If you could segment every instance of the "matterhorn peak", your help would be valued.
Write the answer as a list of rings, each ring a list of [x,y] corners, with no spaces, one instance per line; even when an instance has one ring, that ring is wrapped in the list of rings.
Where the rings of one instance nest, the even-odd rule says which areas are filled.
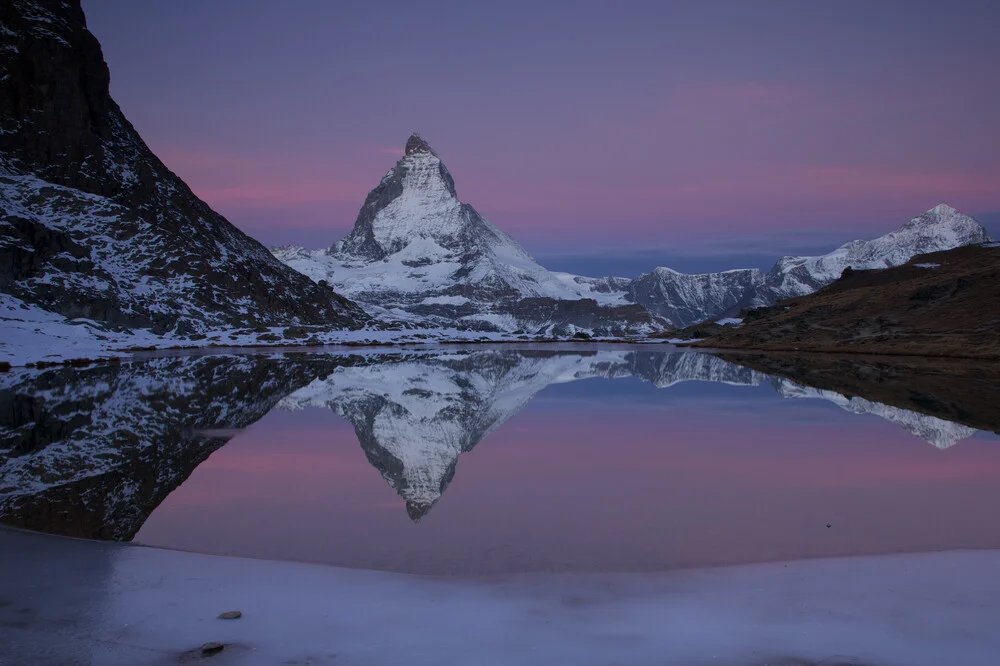
[[[955,208],[945,203],[940,203],[926,212],[938,215],[944,215],[957,214],[958,212]]]
[[[436,155],[436,154],[424,138],[414,131],[407,140],[405,147],[405,155],[409,155],[420,152],[424,152]]]

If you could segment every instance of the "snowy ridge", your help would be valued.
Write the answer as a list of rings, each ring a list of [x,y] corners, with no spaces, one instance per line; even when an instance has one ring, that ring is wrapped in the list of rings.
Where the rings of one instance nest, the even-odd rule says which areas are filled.
[[[736,315],[741,309],[773,304],[776,300],[810,293],[837,279],[848,265],[858,270],[902,265],[914,255],[992,240],[981,224],[942,203],[887,235],[868,241],[853,241],[822,257],[783,257],[767,274],[758,269],[737,269],[707,274],[684,274],[662,266],[635,278],[592,278],[546,270],[509,236],[458,199],[453,178],[437,154],[415,133],[407,143],[405,154],[369,194],[349,235],[326,251],[287,246],[272,248],[272,253],[287,265],[317,281],[327,282],[383,319],[395,319],[426,327],[457,325],[478,329],[553,334],[635,335],[648,333],[663,326],[685,327],[707,320]]]
[[[357,306],[289,269],[203,202],[151,152],[109,94],[110,75],[97,40],[87,29],[80,2],[12,0],[0,7],[0,106],[0,290],[9,298],[63,317],[62,325],[81,318],[112,333],[143,329],[148,335],[196,335],[219,328],[309,325],[322,325],[331,329],[359,327],[368,319]],[[38,327],[43,344],[50,327]],[[58,105],[51,102],[51,91],[58,91]]]
[[[886,268],[906,263],[916,255],[991,241],[987,230],[973,218],[961,213],[942,203],[915,218],[898,229],[873,240],[850,242],[826,255],[809,257],[784,257],[766,274],[757,269],[738,269],[714,273],[691,275],[660,267],[640,276],[628,285],[626,299],[643,305],[675,326],[684,327],[705,321],[734,315],[742,309],[770,305],[779,300],[811,293],[838,279],[845,268],[850,267],[857,270]]]
[[[974,219],[945,204],[940,204],[911,220],[897,230],[869,241],[855,240],[826,255],[815,257],[786,257],[777,262],[768,275],[763,298],[773,300],[808,294],[839,278],[845,268],[850,267],[856,270],[885,268],[905,264],[916,255],[990,242],[992,239],[986,229]]]
[[[757,269],[738,269],[715,273],[699,274],[684,274],[665,267],[658,267],[651,272],[641,275],[630,283],[627,290],[627,299],[643,305],[652,312],[664,318],[676,327],[683,327],[725,314],[738,312],[742,308],[752,304],[754,295],[764,286],[765,274]]]
[[[274,256],[317,282],[323,280],[359,303],[411,314],[428,326],[460,324],[471,328],[514,331],[574,333],[579,330],[602,334],[642,334],[660,328],[643,310],[629,306],[624,296],[625,278],[587,278],[545,270],[508,235],[482,217],[473,207],[458,200],[453,179],[438,155],[415,133],[407,142],[405,154],[366,198],[351,233],[327,250],[308,251],[299,247],[273,247]],[[573,302],[569,312],[560,312],[553,302]]]

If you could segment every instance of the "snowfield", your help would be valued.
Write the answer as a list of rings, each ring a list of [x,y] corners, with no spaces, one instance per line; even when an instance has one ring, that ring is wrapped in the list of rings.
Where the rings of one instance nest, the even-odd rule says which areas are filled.
[[[198,647],[210,641],[225,645],[211,663],[270,666],[274,664],[456,665],[638,665],[733,666],[829,664],[864,664],[894,666],[995,666],[1000,647],[996,619],[1000,614],[1000,551],[984,551],[814,560],[652,574],[528,575],[494,579],[439,579],[302,564],[232,558],[61,538],[2,529],[0,533],[0,566],[19,575],[0,578],[0,596],[12,602],[0,608],[0,642],[10,663],[48,665],[88,662],[108,666],[202,662]],[[215,616],[230,609],[243,612],[239,620],[218,620]]]

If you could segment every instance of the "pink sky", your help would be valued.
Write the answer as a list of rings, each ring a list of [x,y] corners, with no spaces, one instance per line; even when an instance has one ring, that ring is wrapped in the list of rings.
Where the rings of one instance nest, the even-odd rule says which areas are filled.
[[[85,0],[89,24],[102,43],[112,74],[112,93],[154,150],[214,207],[266,244],[329,245],[348,231],[365,196],[397,158],[410,131],[420,131],[448,163],[462,198],[533,251],[590,252],[662,249],[666,255],[706,253],[718,240],[738,245],[768,236],[768,252],[794,251],[806,235],[818,247],[883,233],[942,201],[1000,225],[1000,87],[998,79],[1000,6],[994,3],[907,2],[745,3],[574,2],[571,9],[526,2],[416,5],[394,2],[350,7],[309,0],[244,12],[238,2],[108,3]]]

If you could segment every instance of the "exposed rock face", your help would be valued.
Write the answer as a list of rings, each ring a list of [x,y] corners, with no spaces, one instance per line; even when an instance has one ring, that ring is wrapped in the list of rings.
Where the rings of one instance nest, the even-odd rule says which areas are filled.
[[[272,409],[279,399],[319,377],[324,377],[347,357],[288,355],[213,356],[161,358],[143,362],[42,370],[25,370],[0,374],[0,522],[69,536],[130,540],[156,506],[214,451],[225,444],[236,430],[251,425]]]
[[[361,304],[389,310],[391,315],[414,319],[431,326],[461,326],[490,330],[572,333],[580,329],[594,333],[620,335],[655,330],[659,324],[642,308],[628,305],[621,288],[627,279],[593,279],[551,272],[538,265],[520,245],[457,197],[454,180],[440,158],[420,135],[413,134],[406,143],[405,154],[368,195],[350,234],[328,250],[306,251],[301,248],[285,247],[272,250],[279,259],[316,280],[325,280]]]
[[[683,274],[668,268],[658,267],[651,272],[641,275],[628,285],[626,298],[646,307],[652,312],[668,320],[673,326],[682,327],[711,318],[737,312],[742,308],[755,305],[759,291],[764,285],[764,274],[757,269],[739,269],[716,273],[702,274]]]
[[[214,326],[304,324],[354,327],[367,318],[356,305],[278,263],[265,249],[208,207],[150,151],[109,95],[109,72],[96,39],[87,29],[79,0],[8,0],[0,5],[0,289],[26,302],[71,317],[84,317],[124,326],[188,333]]]

